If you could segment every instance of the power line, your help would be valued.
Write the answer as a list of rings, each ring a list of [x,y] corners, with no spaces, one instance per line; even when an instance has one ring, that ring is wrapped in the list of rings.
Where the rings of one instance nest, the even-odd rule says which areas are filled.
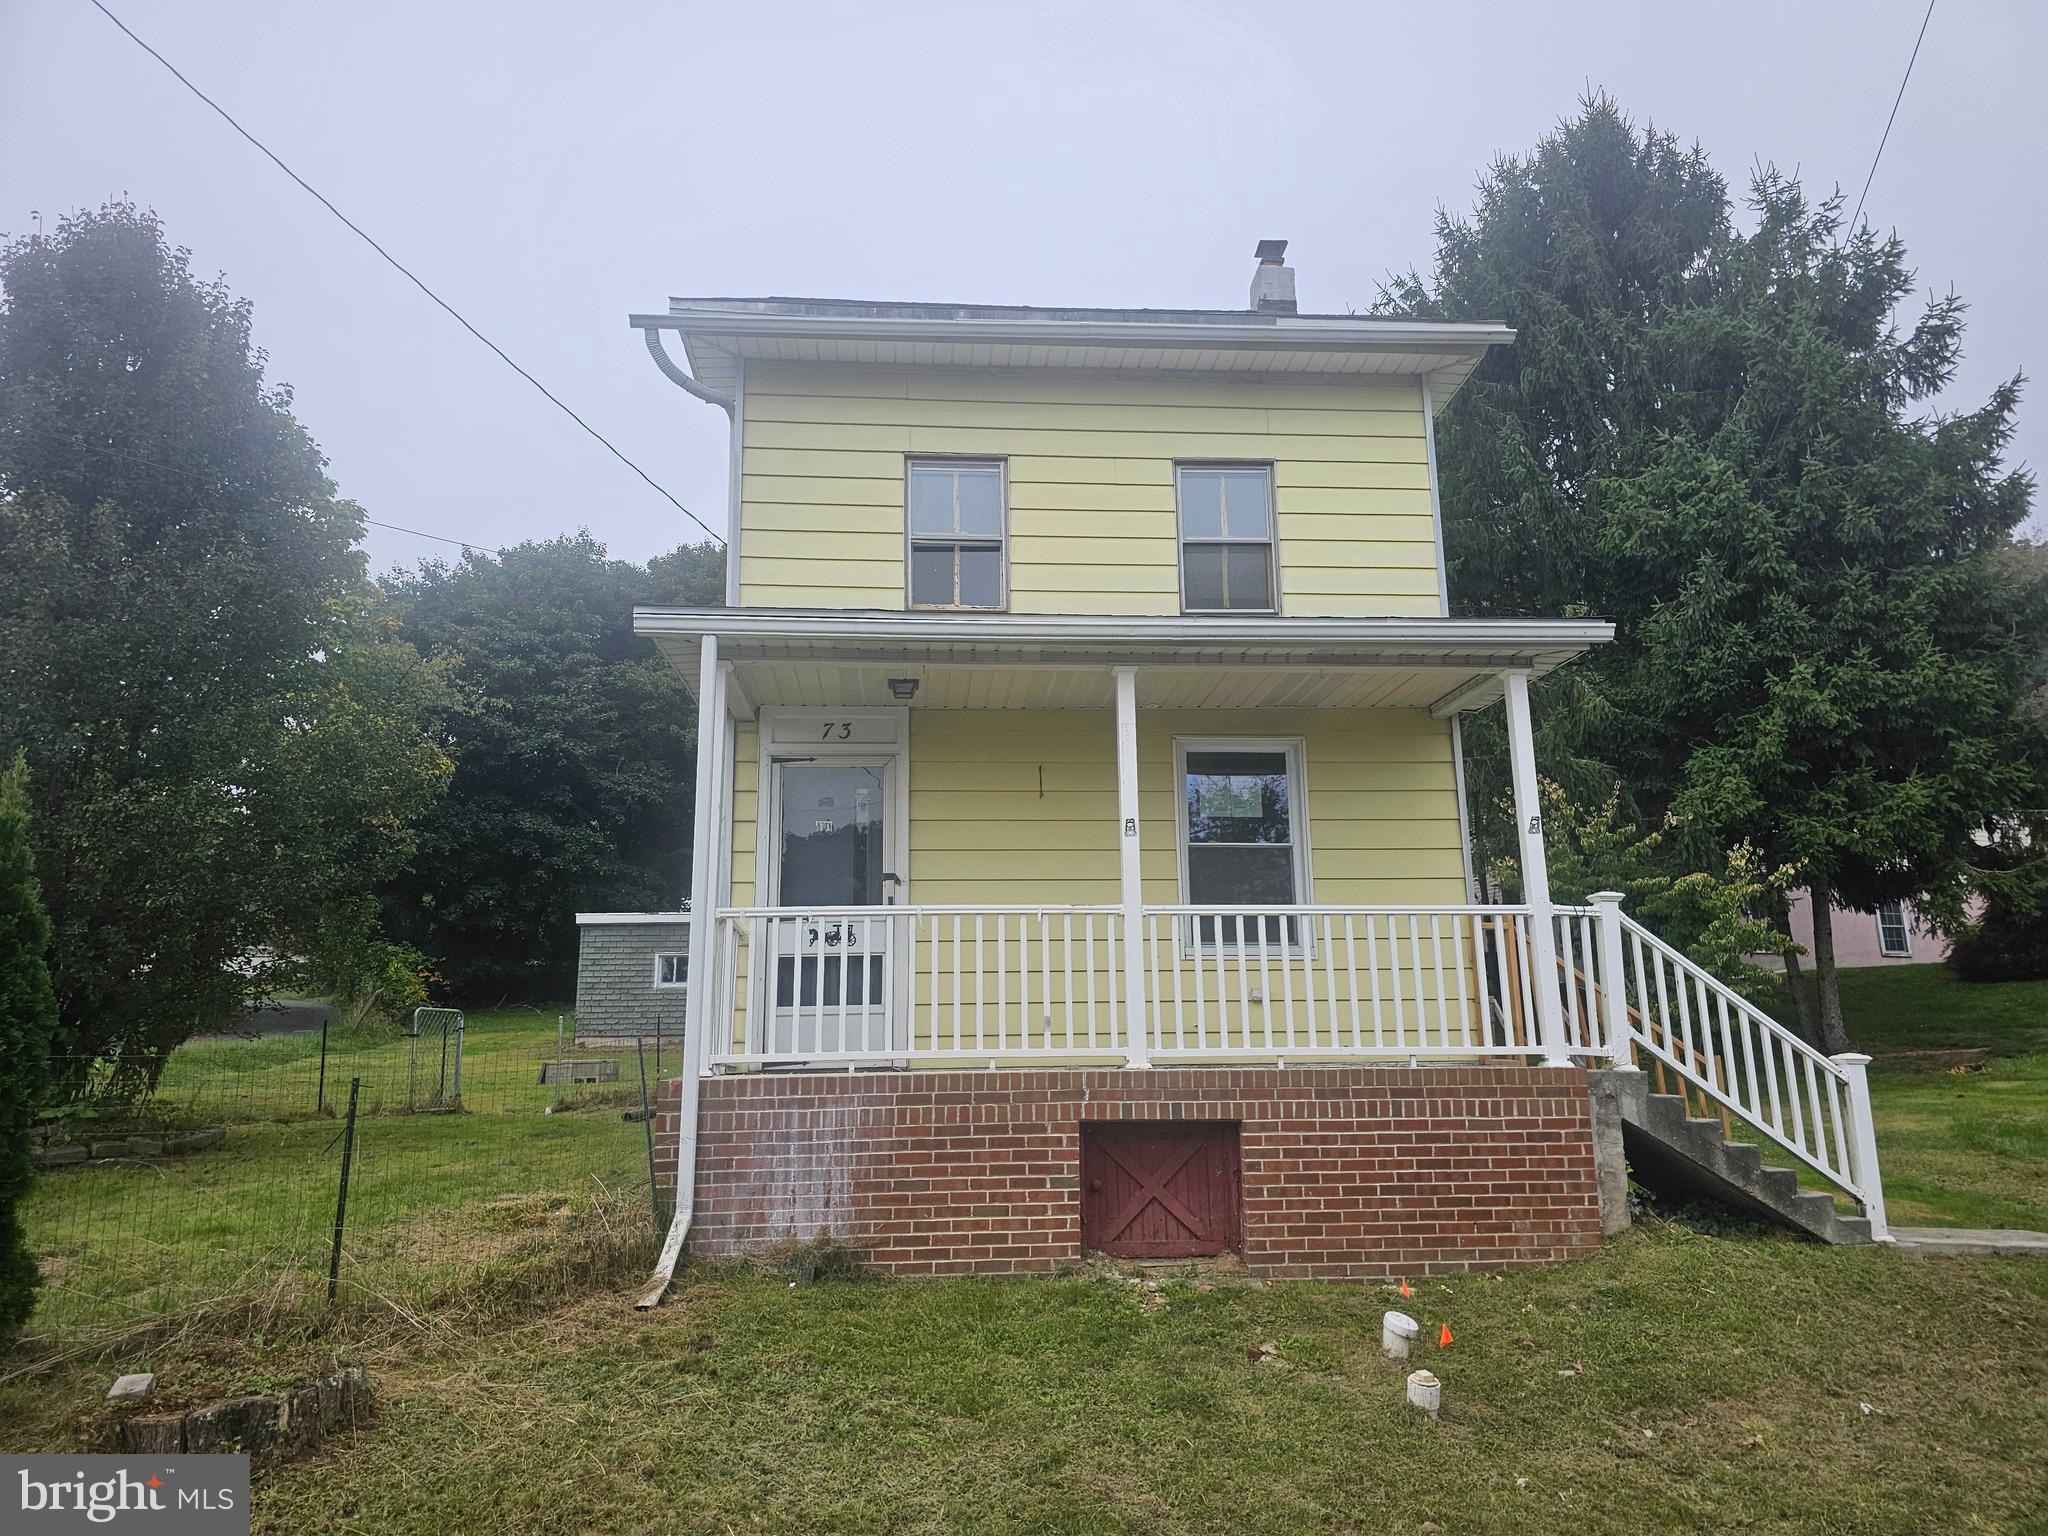
[[[239,134],[461,326],[619,460],[699,527],[712,541],[723,547],[726,542],[648,473],[488,337],[287,164],[118,17],[100,0],[89,0],[110,21]]]
[[[1935,0],[1929,0],[1926,13],[1889,116],[1869,173],[1850,223],[1850,233],[1853,234],[1860,220],[1863,206],[1888,140],[1891,129],[1908,83],[1930,20]]]

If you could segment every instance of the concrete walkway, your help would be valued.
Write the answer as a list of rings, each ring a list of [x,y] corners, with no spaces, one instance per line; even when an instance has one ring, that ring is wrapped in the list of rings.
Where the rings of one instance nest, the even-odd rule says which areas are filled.
[[[2048,1233],[2011,1229],[1984,1229],[1895,1227],[1890,1229],[1898,1252],[1920,1255],[2005,1256],[2048,1257]]]

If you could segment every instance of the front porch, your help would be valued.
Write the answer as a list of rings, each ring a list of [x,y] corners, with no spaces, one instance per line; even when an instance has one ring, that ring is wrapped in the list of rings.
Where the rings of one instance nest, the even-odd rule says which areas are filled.
[[[1884,1230],[1861,1060],[1824,1058],[1627,917],[1615,896],[1560,908],[1548,889],[1528,708],[1529,680],[1604,636],[1605,626],[1398,620],[1118,620],[643,610],[637,621],[695,681],[701,715],[685,1065],[665,1127],[684,1175],[672,1242],[720,1252],[789,1238],[842,1237],[917,1273],[1067,1260],[1083,1243],[1078,1169],[1105,1121],[1219,1121],[1232,1155],[1182,1148],[1166,1161],[1238,1181],[1241,1249],[1288,1273],[1350,1274],[1563,1256],[1599,1230],[1586,1067],[1649,1070],[1657,1094],[1676,1092],[1856,1197]],[[1504,699],[1524,893],[1516,904],[1477,900],[1465,823],[1458,717]],[[1289,1230],[1332,1237],[1307,1257],[1283,1258]],[[1162,1217],[1176,1243],[1206,1242],[1196,1218]]]
[[[1606,625],[1392,620],[1110,620],[658,610],[638,622],[697,683],[702,724],[690,1024],[711,1072],[794,1066],[899,1066],[1506,1059],[1535,1055],[1556,1065],[1605,1048],[1597,1019],[1558,977],[1558,939],[1547,900],[1527,713],[1527,682],[1606,635]],[[1479,906],[1464,816],[1459,715],[1507,698],[1528,900]]]

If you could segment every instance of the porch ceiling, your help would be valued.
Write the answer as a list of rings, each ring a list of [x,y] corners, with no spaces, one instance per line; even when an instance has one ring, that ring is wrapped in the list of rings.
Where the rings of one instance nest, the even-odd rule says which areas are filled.
[[[1138,666],[1138,703],[1150,708],[1435,708],[1439,714],[1481,708],[1501,698],[1505,671],[1545,673],[1613,635],[1607,622],[1414,619],[1220,619],[824,612],[806,610],[637,608],[635,632],[652,637],[686,680],[695,685],[703,635],[718,635],[721,658],[733,663],[735,705],[890,705],[889,678],[917,677],[916,707],[1014,709],[1110,708],[1115,665]]]

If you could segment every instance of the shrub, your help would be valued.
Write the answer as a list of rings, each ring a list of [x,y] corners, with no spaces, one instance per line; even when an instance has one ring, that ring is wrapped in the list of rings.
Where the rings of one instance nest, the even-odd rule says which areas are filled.
[[[2001,903],[1993,902],[1980,922],[1966,929],[1956,940],[1945,963],[1962,980],[1972,982],[2020,981],[2048,979],[2048,908],[2027,915]]]

